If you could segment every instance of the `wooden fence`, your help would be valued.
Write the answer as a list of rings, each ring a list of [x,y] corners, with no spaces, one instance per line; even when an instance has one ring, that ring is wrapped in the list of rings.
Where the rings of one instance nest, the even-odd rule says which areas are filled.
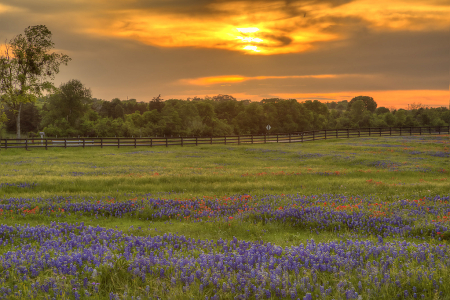
[[[325,130],[319,130],[281,134],[253,135],[228,136],[210,137],[163,137],[141,138],[54,138],[38,139],[40,138],[16,139],[0,139],[0,149],[17,148],[38,148],[61,147],[65,148],[78,147],[107,147],[111,146],[116,147],[132,147],[145,146],[149,147],[160,146],[166,147],[175,145],[182,146],[210,144],[251,144],[274,143],[294,143],[329,139],[347,138],[364,137],[398,136],[413,135],[438,135],[450,133],[450,126],[439,126],[435,127],[400,127],[378,128],[345,129]]]

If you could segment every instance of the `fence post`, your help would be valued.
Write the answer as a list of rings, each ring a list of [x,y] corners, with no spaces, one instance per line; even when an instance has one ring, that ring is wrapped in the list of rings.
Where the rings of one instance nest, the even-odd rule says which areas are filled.
[[[28,139],[26,139],[26,144],[25,142],[26,146],[27,147],[25,147],[27,151],[28,149]]]
[[[327,130],[325,128],[325,141],[327,138]]]
[[[389,132],[391,137],[392,135],[392,130],[391,132],[392,127],[389,127]]]
[[[336,138],[338,138],[338,129],[336,129]]]
[[[240,136],[238,134],[238,145],[240,145]]]
[[[152,147],[152,138],[150,138],[150,147]]]
[[[277,144],[279,141],[279,137],[277,133]]]
[[[210,143],[212,146],[212,136],[210,136]]]
[[[134,138],[134,146],[136,149],[137,145],[136,138]]]
[[[183,148],[183,137],[181,137],[181,145]]]
[[[423,127],[419,127],[419,135],[421,135],[421,128]]]
[[[291,133],[289,133],[289,143],[291,143]]]
[[[266,143],[266,135],[264,133],[264,143]]]
[[[83,138],[83,148],[85,148],[85,138]]]
[[[253,144],[253,135],[251,135],[251,144]]]
[[[315,141],[315,131],[313,131],[313,141]]]
[[[195,139],[196,143],[196,146],[198,146],[198,137],[196,135]]]
[[[168,147],[168,138],[166,136],[166,147]]]
[[[5,139],[5,150],[7,150],[7,141],[9,140]]]
[[[48,150],[47,147],[48,140],[46,137],[45,144],[45,149]]]
[[[120,138],[118,138],[118,148],[120,148]]]
[[[402,127],[399,127],[400,131],[400,137],[402,134],[402,130],[401,132]]]
[[[227,140],[227,136],[224,136],[224,144],[226,145]]]
[[[380,138],[382,134],[381,135],[382,131],[381,133],[382,130],[380,126],[379,131],[380,129]]]
[[[369,126],[369,138],[371,135],[371,128]]]
[[[303,138],[304,136],[304,132],[302,132],[301,135],[301,142],[303,143],[304,142]]]
[[[103,141],[102,137],[100,140],[101,148],[103,148],[103,143],[102,139]]]

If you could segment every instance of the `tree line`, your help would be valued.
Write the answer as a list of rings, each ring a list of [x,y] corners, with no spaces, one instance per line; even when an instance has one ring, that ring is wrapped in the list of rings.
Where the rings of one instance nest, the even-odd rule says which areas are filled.
[[[239,101],[229,95],[219,95],[212,97],[185,99],[172,99],[164,100],[159,96],[153,98],[149,103],[139,102],[135,99],[123,100],[116,98],[109,101],[93,98],[90,89],[86,88],[79,80],[70,80],[59,87],[56,92],[39,98],[34,102],[24,104],[20,113],[21,128],[31,136],[38,136],[38,132],[43,131],[47,136],[70,137],[84,136],[114,137],[181,136],[213,136],[280,133],[325,129],[377,127],[422,126],[445,126],[449,124],[450,112],[446,107],[428,108],[421,105],[411,105],[412,109],[408,110],[401,109],[395,110],[384,107],[379,107],[371,96],[358,96],[348,101],[323,103],[317,100],[298,101],[294,99],[282,99],[276,98],[264,99],[259,102]],[[5,107],[8,120],[5,124],[7,130],[13,132],[17,126],[12,109]],[[270,131],[266,128],[270,124]]]

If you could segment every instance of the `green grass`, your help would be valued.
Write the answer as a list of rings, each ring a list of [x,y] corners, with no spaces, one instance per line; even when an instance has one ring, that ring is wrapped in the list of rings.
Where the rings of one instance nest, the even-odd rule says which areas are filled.
[[[248,194],[254,197],[252,202],[267,196],[281,197],[282,205],[289,202],[287,195],[313,196],[327,194],[366,197],[378,201],[394,202],[398,199],[416,199],[427,196],[449,195],[449,158],[445,156],[450,147],[449,136],[422,136],[418,137],[389,137],[318,141],[309,143],[242,145],[213,145],[181,147],[96,148],[40,149],[9,149],[0,151],[0,186],[0,205],[5,198],[35,198],[52,199],[47,203],[57,203],[57,197],[73,197],[73,201],[114,199],[120,201],[136,198],[192,199],[206,197],[217,199],[228,196]],[[196,239],[231,239],[235,237],[241,240],[269,242],[284,247],[296,245],[312,239],[318,242],[336,241],[354,237],[377,241],[377,236],[355,234],[344,229],[338,233],[330,231],[317,232],[313,229],[293,227],[288,224],[252,222],[238,217],[230,221],[196,222],[184,220],[148,220],[142,215],[126,215],[121,218],[84,215],[0,215],[1,223],[7,225],[25,224],[36,225],[48,225],[54,221],[78,223],[115,229],[138,236],[151,236],[173,233]],[[136,293],[141,287],[128,274],[115,278],[104,278],[106,285],[112,284],[117,292],[124,293],[125,287],[116,281],[122,277]],[[160,289],[163,298],[178,299],[189,299],[198,297],[193,287],[189,293],[185,294],[179,285],[169,291]],[[12,246],[0,246],[1,254],[13,250]],[[4,185],[11,184],[31,184],[28,188]],[[434,244],[443,243],[427,236],[427,242]],[[388,237],[386,241],[395,241],[399,238]],[[417,242],[413,237],[405,241]],[[116,266],[116,271],[120,273],[121,268]]]
[[[331,140],[308,143],[249,145],[212,145],[183,147],[177,146],[170,147],[106,148],[33,149],[29,152],[22,149],[1,150],[0,167],[0,183],[33,183],[37,185],[32,188],[4,187],[0,189],[0,198],[21,197],[25,198],[40,197],[69,196],[99,199],[108,196],[122,201],[141,195],[174,199],[179,199],[209,196],[221,197],[237,194],[248,194],[259,197],[267,195],[295,194],[306,195],[328,194],[363,195],[381,200],[387,200],[397,197],[412,199],[429,195],[448,194],[448,159],[430,155],[439,152],[448,152],[449,145],[448,136],[422,136],[418,137],[407,137]],[[319,240],[330,240],[332,236],[317,235],[309,232],[298,232],[291,228],[282,228],[283,235],[277,227],[263,230],[251,227],[252,234],[238,230],[213,230],[200,224],[178,223],[168,225],[163,222],[156,222],[159,232],[175,232],[196,238],[223,235],[227,237],[236,236],[243,239],[255,240],[259,239],[284,245],[294,244],[313,237]],[[69,217],[69,221],[82,221],[88,224],[125,229],[132,224],[145,227],[148,222],[141,220],[93,220],[87,217],[81,219]],[[373,165],[380,160],[400,164],[394,167]],[[422,154],[409,154],[419,150]],[[36,223],[45,222],[41,217]],[[4,219],[5,224],[11,223]]]
[[[304,194],[327,193],[369,194],[381,197],[396,195],[414,195],[426,193],[434,194],[445,193],[448,181],[442,179],[448,177],[448,170],[443,171],[447,159],[428,155],[438,151],[448,151],[448,145],[442,137],[429,136],[420,138],[420,144],[413,138],[381,138],[322,141],[311,143],[220,146],[216,145],[193,147],[145,148],[69,149],[32,150],[14,149],[2,150],[0,162],[0,182],[17,183],[36,183],[37,187],[27,190],[10,187],[0,189],[0,197],[13,197],[19,195],[25,197],[59,195],[75,195],[100,197],[106,195],[120,195],[126,193],[175,193],[181,197],[198,196],[220,196],[241,193],[249,193],[253,195],[300,193]],[[398,164],[395,169],[372,165],[378,161],[387,161]],[[377,144],[389,144],[397,147],[376,147]],[[408,151],[422,151],[420,155],[408,154]],[[439,143],[433,143],[439,137]],[[325,172],[332,174],[326,177]]]

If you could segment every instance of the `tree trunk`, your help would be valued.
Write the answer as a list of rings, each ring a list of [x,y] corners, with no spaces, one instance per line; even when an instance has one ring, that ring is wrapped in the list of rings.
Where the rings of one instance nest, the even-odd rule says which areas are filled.
[[[21,134],[20,121],[20,117],[21,113],[22,103],[19,104],[18,112],[16,118],[16,131],[17,137],[15,138],[19,139],[21,138]]]

